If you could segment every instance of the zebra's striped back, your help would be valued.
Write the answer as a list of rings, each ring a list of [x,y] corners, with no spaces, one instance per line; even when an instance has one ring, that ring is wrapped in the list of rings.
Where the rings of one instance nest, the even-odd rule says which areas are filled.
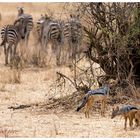
[[[8,64],[9,58],[8,60],[9,54],[10,52],[10,63],[11,61],[15,56],[16,52],[16,50],[17,46],[21,38],[24,38],[25,36],[24,32],[22,32],[21,27],[21,22],[16,25],[7,25],[3,27],[2,26],[1,32],[2,44],[1,42],[0,46],[3,46],[4,48],[5,60],[5,64]]]
[[[2,44],[0,45],[3,45],[5,43],[12,44],[10,45],[14,44],[14,45],[18,43],[19,39],[19,34],[17,28],[13,25],[7,25],[3,27],[2,26],[1,32]]]
[[[32,16],[28,14],[24,14],[24,12],[23,8],[19,8],[18,12],[18,16],[14,23],[15,26],[17,24],[15,23],[22,22],[22,26],[21,27],[25,35],[25,38],[21,38],[25,41],[25,45],[28,46],[29,37],[31,30],[32,32],[33,26],[33,17]]]
[[[25,28],[26,26],[26,31],[29,32],[33,29],[33,19],[31,15],[26,14],[22,14],[22,15],[18,17],[18,20],[22,20],[24,25]]]
[[[57,21],[52,20],[48,21],[50,22],[46,21],[45,22],[43,25],[43,36],[45,36],[47,40],[59,42],[59,43],[62,42],[62,30],[61,23]]]
[[[33,28],[33,19],[32,15],[28,14],[25,14],[24,12],[24,8],[22,7],[18,7],[18,15],[17,20],[22,20],[24,22],[24,26],[26,26],[27,33],[29,33]]]
[[[16,25],[17,22],[21,22],[22,24],[22,26],[21,27],[25,35],[25,38],[21,38],[25,41],[25,45],[28,46],[29,37],[31,30],[32,32],[33,26],[33,19],[31,15],[25,14],[21,14],[18,18],[14,23]]]
[[[64,26],[64,30],[63,28],[65,38],[69,40],[71,37],[71,27],[70,22],[66,22]]]
[[[69,21],[65,22],[64,29],[63,30],[65,39],[71,42],[72,43],[79,43],[80,40],[82,36],[82,26],[79,20],[75,17],[73,18],[71,17]]]
[[[49,33],[49,38],[53,40],[57,40],[58,42],[61,41],[61,28],[59,23],[57,22],[51,22],[49,25],[49,30],[48,35]]]

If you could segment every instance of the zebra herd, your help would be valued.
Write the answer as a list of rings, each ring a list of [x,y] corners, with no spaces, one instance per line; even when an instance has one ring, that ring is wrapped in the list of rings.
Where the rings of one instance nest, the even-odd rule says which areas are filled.
[[[59,62],[61,51],[61,49],[64,48],[66,43],[68,44],[68,49],[67,53],[70,60],[76,57],[76,55],[78,47],[81,43],[83,35],[82,32],[82,25],[79,18],[79,15],[70,14],[70,16],[69,20],[65,21],[61,20],[57,20],[52,17],[50,17],[47,15],[41,15],[40,19],[37,20],[36,23],[33,23],[33,19],[32,15],[24,13],[24,9],[21,7],[18,8],[18,15],[16,20],[15,20],[13,25],[7,25],[1,28],[1,35],[2,41],[1,46],[4,46],[5,60],[5,64],[8,64],[8,60],[9,52],[10,50],[10,62],[16,53],[16,49],[19,42],[22,40],[24,41],[26,46],[28,46],[28,42],[30,34],[30,33],[34,27],[37,34],[36,41],[40,44],[41,48],[41,49],[45,51],[49,43],[53,44],[52,45],[52,51],[56,54],[56,58]],[[8,44],[7,48],[6,44]]]
[[[78,49],[82,41],[83,36],[82,31],[82,25],[80,21],[79,15],[70,14],[70,18],[66,22],[62,20],[57,20],[45,14],[46,15],[41,15],[40,19],[37,21],[37,25],[36,30],[38,35],[38,41],[41,45],[44,50],[50,41],[52,44],[52,49],[53,51],[56,55],[56,59],[60,64],[59,60],[60,61],[61,52],[62,48],[65,49],[67,43],[68,48],[66,52],[68,55],[68,60],[75,58],[78,51]],[[65,58],[64,58],[62,59],[67,59]]]
[[[16,53],[17,46],[20,41],[20,40],[24,40],[26,43],[27,45],[28,41],[30,32],[32,30],[33,26],[33,19],[31,15],[24,14],[24,11],[22,7],[21,7],[19,8],[18,9],[18,16],[16,20],[14,21],[13,25],[4,25],[6,26],[2,27],[1,32],[1,36],[2,42],[0,46],[4,46],[5,62],[5,64],[8,64],[9,60],[8,57],[9,59],[9,50],[10,52],[10,63],[11,61],[14,57]]]

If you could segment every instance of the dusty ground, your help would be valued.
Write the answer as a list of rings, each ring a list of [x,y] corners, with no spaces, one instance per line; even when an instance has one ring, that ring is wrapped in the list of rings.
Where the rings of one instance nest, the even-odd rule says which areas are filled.
[[[67,86],[69,92],[61,93],[56,90],[54,94],[48,93],[49,87],[55,80],[55,76],[56,71],[61,71],[66,74],[70,74],[70,70],[66,67],[56,68],[54,64],[53,66],[41,69],[32,67],[24,69],[21,74],[21,84],[16,84],[12,83],[12,79],[11,72],[8,67],[4,67],[4,60],[3,51],[1,47],[0,52],[0,137],[140,137],[140,128],[136,129],[133,131],[130,130],[126,131],[123,130],[123,119],[117,118],[110,120],[111,107],[108,105],[108,110],[105,117],[100,116],[99,112],[92,112],[91,117],[87,120],[82,112],[75,112],[75,110],[65,111],[61,108],[57,109],[47,110],[41,109],[36,106],[36,104],[41,104],[47,101],[47,98],[55,96],[56,97],[63,96],[67,93],[72,93],[74,87]],[[58,11],[62,10],[63,5],[53,4],[35,4],[33,3],[29,4],[21,3],[16,4],[0,4],[0,6],[2,17],[1,25],[7,24],[12,22],[16,15],[16,6],[25,6],[25,8],[29,13],[33,14],[34,18],[36,19],[49,7]],[[22,104],[29,104],[35,105],[31,107],[32,108],[13,110],[7,107],[20,105]],[[33,40],[30,40],[30,47],[34,46],[33,45]]]
[[[27,69],[22,72],[21,84],[7,84],[1,85],[0,98],[0,136],[2,137],[6,136],[7,137],[140,137],[140,132],[139,134],[140,129],[135,129],[135,131],[130,130],[126,131],[123,130],[123,126],[124,120],[118,117],[113,120],[110,119],[110,113],[111,107],[109,107],[105,117],[100,116],[99,112],[92,112],[90,119],[86,119],[82,111],[79,113],[75,112],[75,110],[67,111],[63,111],[60,107],[59,109],[45,110],[41,110],[34,106],[30,108],[26,109],[20,109],[16,110],[8,109],[8,107],[13,106],[24,104],[42,104],[46,100],[46,96],[49,86],[54,79],[49,77],[51,72],[53,76],[54,69],[47,69],[49,70],[43,69],[37,69],[33,68],[31,69]],[[1,63],[1,71],[7,69]],[[68,70],[67,68],[63,68],[63,72]]]

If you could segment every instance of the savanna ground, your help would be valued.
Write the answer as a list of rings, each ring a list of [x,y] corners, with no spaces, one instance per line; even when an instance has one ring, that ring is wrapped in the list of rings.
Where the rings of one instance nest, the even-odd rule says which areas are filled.
[[[51,107],[50,109],[45,107],[45,104],[47,104],[49,98],[58,97],[63,97],[67,94],[71,94],[75,89],[67,83],[64,91],[60,93],[54,85],[54,91],[49,91],[50,86],[55,82],[56,76],[56,72],[60,71],[66,75],[70,76],[71,70],[65,66],[59,67],[52,63],[45,68],[30,67],[23,69],[21,73],[20,84],[13,83],[12,70],[4,65],[4,59],[3,50],[1,47],[0,52],[0,114],[0,137],[140,137],[140,128],[133,130],[124,131],[123,126],[124,120],[118,117],[112,120],[110,116],[112,107],[110,104],[107,108],[106,117],[101,117],[99,109],[92,111],[89,119],[85,118],[82,110],[78,113],[75,111],[76,107],[68,110],[64,109],[62,105],[56,108]],[[54,3],[50,4],[21,3],[15,4],[4,4],[0,3],[0,10],[2,17],[1,26],[8,23],[11,23],[17,13],[16,8],[18,6],[24,6],[26,11],[32,14],[35,20],[39,17],[41,13],[44,13],[46,8],[55,9],[56,13],[63,9],[63,4]],[[31,107],[24,109],[9,109],[9,107],[19,105],[31,105]],[[29,52],[32,52],[33,44],[33,39],[31,35],[30,46],[29,44],[30,49]],[[85,65],[86,61],[82,63]],[[77,101],[77,106],[79,103]]]

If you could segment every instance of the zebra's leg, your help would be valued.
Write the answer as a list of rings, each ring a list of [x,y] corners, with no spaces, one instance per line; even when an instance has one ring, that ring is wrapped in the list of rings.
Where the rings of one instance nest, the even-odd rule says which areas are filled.
[[[72,48],[72,59],[76,59],[77,46],[77,44],[74,44]]]
[[[51,51],[54,52],[52,53],[56,55],[56,43],[55,42],[51,42]]]
[[[57,46],[57,51],[56,55],[57,65],[60,65],[61,64],[60,60],[61,56],[61,46]]]
[[[43,40],[43,51],[47,52],[46,49],[47,49],[48,41],[46,37],[44,35]]]
[[[14,60],[14,58],[16,55],[17,42],[16,44],[10,47],[10,61],[11,63],[13,58]]]
[[[45,36],[43,34],[41,38],[40,36],[41,40],[40,42],[42,43],[40,43],[43,50],[44,50],[45,42]]]
[[[12,62],[13,56],[13,48],[11,48],[14,46],[11,46],[10,48],[9,46],[10,54],[10,64]]]
[[[4,54],[8,53],[7,52],[6,48],[6,44],[4,44]]]
[[[6,43],[4,44],[4,48],[5,60],[5,65],[7,65],[8,64],[7,55]]]
[[[16,55],[16,51],[18,43],[16,43],[14,47],[13,54],[14,57]]]
[[[65,57],[65,51],[64,44],[62,44],[61,47],[61,63],[64,64],[65,64],[66,60],[67,62],[67,57]]]
[[[69,47],[68,51],[69,55],[69,60],[71,64],[72,54],[72,47],[73,47],[71,42],[70,42],[68,47]]]
[[[81,49],[80,51],[81,47],[80,49],[81,45],[81,44],[78,43],[77,46],[77,53],[76,51],[77,55],[78,60],[79,59],[81,54]]]
[[[73,55],[73,44],[71,42],[70,49],[70,59],[72,59]]]
[[[10,67],[12,68],[14,64],[14,56],[15,58],[13,47],[14,49],[14,45],[10,45],[12,46],[9,46],[10,54]]]
[[[28,46],[29,34],[28,32],[25,37],[25,44],[27,48]]]
[[[68,50],[68,58],[70,61],[71,53],[71,43],[69,41]]]
[[[6,56],[6,61],[5,59],[6,62],[6,66],[8,63],[8,57],[9,53],[10,45],[7,47]]]

